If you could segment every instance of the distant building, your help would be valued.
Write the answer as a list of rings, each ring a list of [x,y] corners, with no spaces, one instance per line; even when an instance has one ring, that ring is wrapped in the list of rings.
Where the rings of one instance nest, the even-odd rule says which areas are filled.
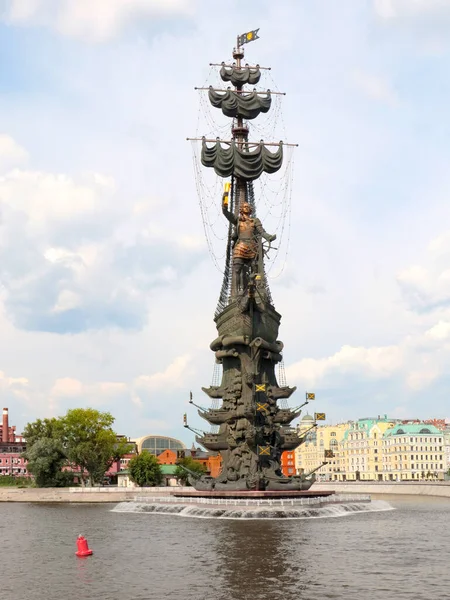
[[[156,435],[147,435],[135,440],[136,447],[139,454],[144,450],[145,450],[158,457],[164,450],[179,450],[186,449],[185,444],[179,440],[171,437]]]
[[[385,433],[383,437],[383,474],[385,480],[442,480],[446,471],[444,444],[444,432],[435,426],[422,422],[410,424],[399,424]]]
[[[354,422],[350,422],[347,430],[344,435],[342,442],[342,451],[344,462],[344,472],[336,479],[350,481],[361,480],[372,481],[383,480],[383,446],[382,442],[384,433],[395,425],[395,421],[388,419],[387,415],[371,418],[364,418]]]
[[[137,452],[147,451],[157,457],[160,465],[176,465],[178,458],[191,457],[196,461],[204,465],[207,473],[213,477],[217,477],[221,471],[222,459],[220,454],[208,452],[200,448],[193,447],[189,450],[182,441],[171,437],[155,435],[148,435],[135,440]],[[124,465],[125,470],[128,465]]]
[[[178,459],[187,458],[191,458],[195,461],[198,462],[204,466],[207,474],[213,477],[217,477],[220,473],[222,464],[222,459],[219,453],[213,453],[197,448],[193,445],[191,449],[180,449],[176,451],[168,450],[163,451],[158,457],[158,461],[163,465],[176,465]]]
[[[281,455],[281,469],[284,476],[289,477],[295,475],[296,471],[295,450],[284,451]]]
[[[444,445],[445,459],[444,457],[445,465],[445,470],[447,474],[447,478],[450,478],[450,425],[447,425],[446,428],[443,433],[444,433]]]
[[[327,425],[315,427],[314,417],[307,413],[301,420],[298,426],[298,433],[301,437],[305,437],[305,442],[295,450],[296,468],[298,474],[308,474],[324,462],[328,463],[316,471],[316,477],[318,481],[330,481],[340,479],[345,472],[345,460],[343,448],[341,444],[345,434],[348,429],[350,424],[346,423],[334,425]],[[325,450],[331,451],[332,456],[325,458]]]
[[[0,428],[0,475],[28,476],[26,465],[26,461],[22,455],[26,448],[25,442],[22,435],[16,435],[16,426],[9,426],[9,417],[8,408],[3,408],[2,420]]]

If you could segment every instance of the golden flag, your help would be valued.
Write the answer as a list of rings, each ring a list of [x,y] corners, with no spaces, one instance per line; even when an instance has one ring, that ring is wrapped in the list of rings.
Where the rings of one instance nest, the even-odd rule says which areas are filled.
[[[259,31],[259,27],[258,29],[245,33],[239,36],[238,41],[239,39],[239,46],[241,46],[246,43],[259,39],[258,33]]]
[[[227,208],[229,203],[229,191],[230,193],[231,184],[228,182],[227,181],[224,185],[224,189],[222,201],[223,202],[223,206]]]

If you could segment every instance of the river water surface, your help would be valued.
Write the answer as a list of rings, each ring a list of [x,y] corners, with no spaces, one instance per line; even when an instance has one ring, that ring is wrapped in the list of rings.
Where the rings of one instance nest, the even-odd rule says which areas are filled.
[[[430,600],[450,598],[450,500],[424,497],[382,497],[396,509],[391,511],[354,514],[348,517],[295,520],[239,520],[201,519],[163,515],[110,512],[114,505],[55,505],[0,503],[0,529],[1,551],[0,600],[92,600],[313,600],[336,599],[359,600]],[[95,555],[86,559],[75,558],[76,536],[81,533],[85,535]]]

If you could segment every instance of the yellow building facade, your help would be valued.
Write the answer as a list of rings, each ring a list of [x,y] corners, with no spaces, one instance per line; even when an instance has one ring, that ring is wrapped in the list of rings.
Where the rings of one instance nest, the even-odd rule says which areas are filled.
[[[295,466],[297,474],[307,474],[316,470],[317,481],[392,481],[443,480],[450,467],[449,459],[446,455],[450,441],[450,435],[432,424],[415,422],[403,423],[383,417],[362,419],[336,425],[317,425],[312,416],[305,415],[298,426],[299,435],[305,438],[305,442],[295,451]]]
[[[317,481],[355,481],[359,480],[372,481],[383,479],[383,437],[386,431],[394,426],[395,422],[385,416],[371,419],[361,419],[355,422],[351,421],[335,425],[327,425],[315,426],[314,418],[309,415],[305,415],[298,426],[299,435],[305,437],[305,442],[295,452],[296,463],[295,467],[298,474],[309,473],[326,461],[316,472]],[[333,456],[325,457],[325,450],[331,451]]]
[[[416,424],[398,424],[386,433],[383,440],[383,480],[389,481],[414,480],[443,480],[448,468],[446,464],[445,433],[433,425],[422,423]]]
[[[327,425],[315,427],[315,422],[313,417],[309,415],[305,415],[298,426],[298,432],[300,436],[305,436],[305,443],[296,449],[295,454],[295,465],[297,474],[309,473],[315,469],[325,461],[328,462],[315,472],[318,481],[331,481],[337,479],[337,474],[343,470],[344,466],[341,447],[341,443],[349,425],[348,423],[344,423],[336,425]],[[325,459],[325,450],[332,450],[334,456]]]
[[[395,422],[385,417],[362,419],[351,423],[344,436],[342,444],[342,453],[345,467],[344,471],[336,480],[345,481],[379,481],[383,480],[383,437],[386,431],[394,427]]]

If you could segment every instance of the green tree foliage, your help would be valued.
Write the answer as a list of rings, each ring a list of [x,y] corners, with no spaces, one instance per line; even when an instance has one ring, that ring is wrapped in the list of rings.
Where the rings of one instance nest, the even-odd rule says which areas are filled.
[[[61,420],[57,418],[53,418],[49,419],[39,419],[32,423],[28,423],[25,427],[23,433],[27,443],[27,447],[30,448],[36,442],[44,438],[51,439],[57,439],[61,440],[62,436],[62,427]]]
[[[73,482],[73,475],[62,469],[66,465],[79,472],[83,486],[87,481],[92,485],[101,482],[105,473],[114,461],[131,451],[131,447],[127,442],[119,440],[112,428],[114,419],[110,413],[87,409],[70,409],[64,417],[40,420],[27,424],[23,432],[27,445],[25,456],[28,461],[28,470],[33,474],[38,487],[67,485]]]
[[[61,418],[64,446],[69,463],[75,467],[80,467],[81,473],[82,485],[88,480],[90,485],[101,483],[105,473],[110,467],[114,461],[119,459],[125,454],[131,450],[131,446],[125,441],[118,441],[117,436],[112,427],[114,419],[110,413],[98,411],[90,408],[84,409],[80,408],[69,410],[65,417]]]
[[[129,463],[128,468],[131,480],[141,487],[150,486],[160,486],[163,480],[163,477],[160,464],[155,456],[144,450],[142,453],[132,458]]]
[[[43,437],[40,439],[36,439],[32,445],[27,450],[25,454],[28,461],[27,470],[34,476],[35,482],[38,487],[61,487],[73,483],[73,474],[61,471],[66,462],[66,455],[64,451],[60,440],[47,437]]]
[[[199,476],[204,475],[207,471],[206,467],[201,463],[195,460],[191,457],[187,457],[182,459],[177,460],[177,468],[175,472],[175,475],[180,483],[183,485],[189,485],[188,478],[190,474],[183,467],[194,473],[194,476]]]
[[[32,423],[27,424],[24,429],[24,434],[27,444],[27,449],[23,456],[28,460],[27,469],[33,476],[37,487],[59,487],[70,484],[68,477],[64,475],[62,469],[66,462],[66,455],[63,447],[62,432],[62,426],[59,419],[54,418],[42,420],[40,419]],[[70,480],[73,482],[73,475]]]

